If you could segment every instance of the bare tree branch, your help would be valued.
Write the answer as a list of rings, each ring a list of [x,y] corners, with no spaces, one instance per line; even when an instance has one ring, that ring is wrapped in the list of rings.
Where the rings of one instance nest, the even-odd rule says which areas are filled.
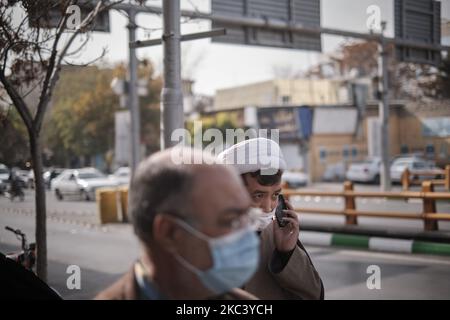
[[[45,78],[43,84],[41,93],[34,122],[35,129],[39,132],[41,127],[42,122],[48,102],[50,98],[52,89],[56,83],[55,74],[59,73],[61,58],[67,50],[67,45],[63,50],[57,62],[58,52],[58,47],[59,41],[61,37],[64,32],[66,23],[68,18],[67,11],[61,19],[57,29],[52,51],[47,68]],[[73,1],[67,2],[71,4],[74,2]],[[76,33],[70,38],[73,39]],[[67,8],[67,4],[65,7]]]
[[[77,48],[73,51],[72,52],[68,52],[66,55],[66,57],[72,56],[78,54],[85,46],[91,38],[88,35],[85,40],[80,44],[78,48]]]
[[[49,49],[39,46],[40,43],[36,43],[28,41],[15,41],[17,42],[12,42],[2,51],[0,56],[0,60],[3,60],[2,70],[6,71],[6,66],[8,58],[8,52],[13,48],[18,45],[32,45],[39,49],[37,51],[42,63],[43,60],[44,61],[41,56],[41,52],[46,51],[52,52]],[[41,43],[45,43],[47,41],[51,40],[51,38],[49,38],[42,41],[41,42]]]
[[[1,96],[0,97],[0,101],[2,101],[7,104],[11,104],[11,101],[6,99],[5,97]]]
[[[47,252],[46,229],[46,203],[44,182],[42,176],[43,167],[42,156],[42,146],[40,140],[40,132],[44,115],[59,77],[61,64],[68,55],[69,49],[78,35],[83,32],[89,32],[93,22],[99,13],[112,7],[123,0],[111,2],[104,0],[98,1],[95,7],[72,35],[68,36],[68,41],[62,45],[62,35],[65,31],[65,26],[69,16],[68,12],[63,13],[56,30],[48,29],[37,20],[37,27],[27,30],[21,26],[25,25],[25,19],[20,23],[20,27],[15,29],[11,21],[10,9],[14,7],[16,3],[22,3],[30,22],[33,14],[37,15],[41,14],[46,15],[50,6],[43,7],[39,1],[25,0],[19,1],[7,0],[8,9],[0,10],[1,14],[0,19],[0,64],[4,58],[3,67],[0,71],[0,80],[27,128],[31,156],[36,187],[35,197],[36,221],[36,241],[38,256],[36,264],[37,274],[42,280],[47,281]],[[18,89],[14,88],[17,82],[19,88],[22,87],[23,79],[27,82],[36,81],[42,86],[36,113],[33,117]],[[61,0],[52,2],[58,7],[67,8],[69,4],[77,4],[79,0]],[[7,71],[16,72],[10,79],[6,77]],[[35,68],[40,62],[40,69]],[[77,53],[79,49],[71,53]]]
[[[36,83],[32,86],[33,87],[21,95],[22,98],[24,99],[40,85],[40,81],[36,81]]]
[[[85,31],[94,20],[100,12],[107,10],[119,3],[123,1],[122,0],[106,4],[105,0],[98,2],[95,8],[91,11],[72,35],[62,49],[57,61],[51,59],[50,61],[48,70],[52,70],[53,72],[50,76],[47,74],[40,99],[35,119],[35,127],[40,130],[46,106],[51,97],[53,89],[59,77],[59,73],[61,68],[61,64],[69,49],[76,37],[83,31]],[[59,37],[56,37],[55,42],[59,42]],[[51,57],[56,59],[56,55]]]
[[[25,17],[21,22],[17,28],[17,30],[15,34],[15,38],[17,38],[19,36],[19,32],[21,31],[23,26],[26,21],[28,21],[29,16],[27,15],[25,15]]]
[[[85,67],[94,63],[100,60],[106,55],[107,51],[107,49],[106,48],[102,48],[102,53],[96,58],[85,63],[77,64],[78,63],[69,62],[69,61],[64,59],[63,61],[67,64],[73,66]]]
[[[5,24],[1,24],[1,28],[2,27],[4,33],[10,42],[13,42],[13,38],[12,37],[9,33],[9,29],[8,31],[5,26],[3,25]]]
[[[4,87],[18,111],[28,130],[31,131],[33,127],[33,120],[31,115],[24,101],[17,91],[6,77],[2,69],[0,72],[0,80],[3,84]]]

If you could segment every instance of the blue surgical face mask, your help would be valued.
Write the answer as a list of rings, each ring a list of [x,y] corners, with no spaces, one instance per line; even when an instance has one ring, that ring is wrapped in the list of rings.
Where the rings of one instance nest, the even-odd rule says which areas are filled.
[[[240,230],[224,236],[216,238],[212,238],[200,232],[182,220],[176,219],[179,225],[187,231],[195,236],[208,242],[213,260],[213,264],[211,268],[206,270],[201,270],[194,266],[176,253],[175,257],[182,265],[195,274],[196,274],[205,287],[216,294],[221,294],[229,291],[234,288],[238,288],[242,286],[251,278],[258,268],[260,251],[260,241],[253,227],[249,226]]]

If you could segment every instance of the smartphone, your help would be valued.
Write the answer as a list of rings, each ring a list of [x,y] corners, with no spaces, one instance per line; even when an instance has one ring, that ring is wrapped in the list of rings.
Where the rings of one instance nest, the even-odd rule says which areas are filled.
[[[275,215],[277,222],[280,227],[284,227],[287,224],[286,221],[283,221],[283,217],[285,217],[285,213],[282,211],[288,209],[284,198],[282,194],[279,194],[278,203],[275,213]]]

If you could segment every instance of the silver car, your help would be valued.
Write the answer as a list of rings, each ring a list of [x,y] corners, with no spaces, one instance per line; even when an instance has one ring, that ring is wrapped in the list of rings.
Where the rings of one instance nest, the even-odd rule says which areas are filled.
[[[305,173],[298,171],[284,171],[282,177],[282,182],[286,184],[287,187],[293,189],[306,186],[308,183],[308,177]]]
[[[57,199],[62,200],[66,195],[78,196],[87,201],[95,199],[95,193],[97,188],[112,187],[116,187],[117,183],[115,180],[108,177],[98,170],[94,168],[85,168],[81,169],[72,169],[64,170],[61,174],[51,181],[51,190],[54,192]]]
[[[117,183],[117,184],[121,186],[125,186],[129,185],[131,177],[131,171],[129,167],[119,167],[111,176],[110,174],[110,178],[114,179]]]
[[[380,168],[381,162],[380,158],[368,158],[361,162],[356,162],[351,164],[348,169],[346,173],[346,179],[347,179],[353,182],[371,182],[379,185],[380,177]]]
[[[391,181],[396,183],[401,182],[402,174],[407,169],[411,171],[418,172],[424,171],[422,172],[433,170],[438,168],[432,165],[426,160],[422,158],[414,156],[415,157],[400,157],[394,160],[390,168]]]
[[[7,190],[9,182],[8,180],[10,175],[10,172],[7,166],[2,164],[0,164],[0,194],[2,194]]]

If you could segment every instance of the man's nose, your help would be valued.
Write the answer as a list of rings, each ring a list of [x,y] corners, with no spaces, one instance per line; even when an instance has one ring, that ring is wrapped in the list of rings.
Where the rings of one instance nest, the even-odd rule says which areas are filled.
[[[260,209],[265,213],[270,213],[273,209],[272,204],[272,200],[271,202],[269,198],[265,200],[264,200],[261,205]]]

